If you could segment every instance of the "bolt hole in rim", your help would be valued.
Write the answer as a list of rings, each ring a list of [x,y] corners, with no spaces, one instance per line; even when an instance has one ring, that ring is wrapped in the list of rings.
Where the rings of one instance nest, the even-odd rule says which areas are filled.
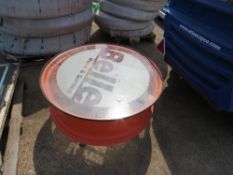
[[[46,64],[41,73],[40,82],[41,89],[45,97],[51,105],[50,110],[51,117],[59,130],[68,137],[83,144],[102,146],[109,146],[127,141],[135,137],[144,129],[148,126],[153,113],[153,105],[159,97],[163,88],[163,83],[161,74],[157,66],[139,53],[130,49],[115,45],[109,44],[90,44],[69,50],[57,56]]]

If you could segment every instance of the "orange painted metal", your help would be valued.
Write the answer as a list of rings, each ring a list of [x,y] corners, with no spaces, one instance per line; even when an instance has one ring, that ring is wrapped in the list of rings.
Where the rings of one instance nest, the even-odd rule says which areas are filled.
[[[152,108],[149,108],[144,111],[140,113],[135,115],[135,116],[120,120],[108,121],[96,121],[81,119],[69,116],[53,107],[50,107],[51,116],[58,129],[65,135],[70,138],[76,141],[90,145],[103,146],[109,146],[123,142],[131,139],[137,136],[143,129],[147,127],[149,123],[152,116]]]
[[[43,70],[41,75],[40,82],[41,88],[44,95],[51,105],[50,109],[51,117],[59,130],[68,137],[83,144],[103,146],[107,146],[124,142],[133,138],[139,134],[142,130],[148,126],[153,113],[153,106],[161,93],[163,85],[160,72],[156,65],[152,63],[146,58],[140,54],[132,50],[114,45],[97,44],[95,45],[88,45],[70,50],[57,56],[46,65]]]

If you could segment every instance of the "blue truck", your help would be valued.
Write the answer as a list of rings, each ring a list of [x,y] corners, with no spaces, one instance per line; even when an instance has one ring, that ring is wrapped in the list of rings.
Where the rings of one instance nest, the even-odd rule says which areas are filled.
[[[165,60],[171,65],[173,69],[179,73],[199,92],[214,105],[221,110],[228,111],[233,111],[233,5],[232,1],[210,0],[170,0],[166,12],[166,16],[164,21],[165,35],[164,33],[165,43]]]

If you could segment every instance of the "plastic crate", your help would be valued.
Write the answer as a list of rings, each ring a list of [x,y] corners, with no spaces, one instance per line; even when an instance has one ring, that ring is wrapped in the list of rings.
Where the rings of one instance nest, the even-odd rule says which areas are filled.
[[[221,109],[227,111],[233,111],[233,33],[233,4],[226,2],[214,0],[171,0],[169,8],[165,20],[165,57],[167,62],[176,70],[190,82],[192,86],[200,92],[211,102]]]

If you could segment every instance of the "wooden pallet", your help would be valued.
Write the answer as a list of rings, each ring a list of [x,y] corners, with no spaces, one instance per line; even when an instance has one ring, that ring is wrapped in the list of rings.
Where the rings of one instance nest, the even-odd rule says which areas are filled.
[[[19,73],[19,65],[16,65],[16,68],[12,75],[11,81],[6,85],[6,87],[2,104],[0,110],[0,141],[2,141],[2,139],[3,131],[6,126],[6,121],[9,114],[10,109],[13,95],[14,93],[15,87],[18,79]],[[0,166],[2,169],[2,161],[3,163],[2,156],[3,158],[1,151],[0,153]]]
[[[12,79],[11,78],[10,84],[7,85],[5,92],[3,101],[3,105],[1,106],[0,113],[0,138],[2,137],[2,133],[5,125],[6,118],[8,114],[10,107],[14,91],[19,74],[19,65],[17,65],[17,67],[13,74]]]
[[[3,161],[2,171],[3,175],[16,175],[17,173],[18,156],[19,146],[20,136],[23,119],[22,115],[23,103],[23,96],[24,84],[23,82],[19,82],[14,96],[14,103],[12,109],[11,116],[9,124],[9,131],[8,136],[6,149]]]

